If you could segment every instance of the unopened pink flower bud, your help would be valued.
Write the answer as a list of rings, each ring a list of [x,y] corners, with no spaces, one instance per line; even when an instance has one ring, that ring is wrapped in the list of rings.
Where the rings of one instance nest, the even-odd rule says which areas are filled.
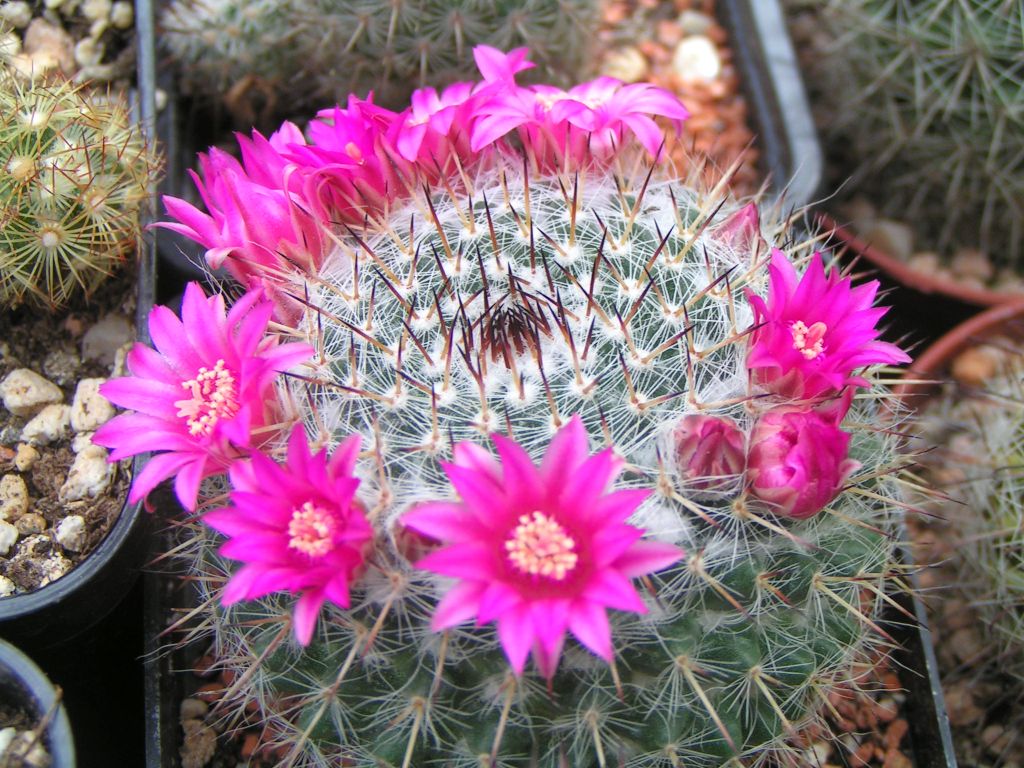
[[[673,434],[677,467],[686,488],[701,491],[720,490],[727,486],[730,479],[738,477],[743,471],[745,460],[745,442],[744,435],[735,422],[727,418],[694,414],[683,417],[676,426]]]
[[[754,496],[767,504],[776,515],[799,519],[808,518],[818,513],[837,496],[847,478],[860,464],[848,458],[850,435],[837,426],[845,409],[835,408],[825,411],[780,408],[765,412],[755,424],[750,440],[750,449],[747,459],[747,477],[750,491]]]
[[[726,244],[731,245],[739,249],[753,252],[761,238],[759,209],[756,204],[750,203],[732,214],[714,233],[715,238]]]

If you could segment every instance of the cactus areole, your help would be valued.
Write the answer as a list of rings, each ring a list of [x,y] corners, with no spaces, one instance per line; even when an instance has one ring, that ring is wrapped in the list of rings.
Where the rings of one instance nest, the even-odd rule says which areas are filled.
[[[427,99],[446,119],[416,121],[357,100],[322,115],[305,136],[289,125],[268,139],[256,135],[229,173],[268,193],[246,199],[208,196],[209,213],[172,200],[173,228],[190,233],[232,268],[249,293],[273,301],[276,319],[232,323],[194,287],[179,326],[184,341],[134,352],[131,385],[111,384],[109,395],[176,437],[160,444],[167,476],[184,461],[193,477],[177,489],[191,507],[199,477],[229,465],[199,488],[200,518],[182,526],[181,554],[206,600],[201,619],[222,662],[239,674],[227,700],[264,713],[268,744],[284,765],[580,767],[766,764],[788,749],[786,736],[807,722],[873,639],[873,618],[890,567],[896,437],[879,428],[877,366],[905,359],[901,351],[877,340],[874,284],[857,288],[825,268],[775,217],[694,182],[660,165],[652,125],[670,142],[686,110],[662,90],[600,80],[567,91],[515,83],[524,52],[478,51],[482,82],[463,84],[452,99]],[[224,359],[235,383],[281,370],[267,408],[231,407],[206,395],[227,382],[198,341],[210,335],[223,350],[252,350],[252,363]],[[278,205],[256,252],[235,223],[248,206]],[[209,443],[206,424],[230,424],[229,442]],[[290,259],[301,241],[320,251]],[[411,144],[401,131],[428,126]],[[323,231],[303,239],[315,219]],[[116,443],[117,423],[103,437]]]

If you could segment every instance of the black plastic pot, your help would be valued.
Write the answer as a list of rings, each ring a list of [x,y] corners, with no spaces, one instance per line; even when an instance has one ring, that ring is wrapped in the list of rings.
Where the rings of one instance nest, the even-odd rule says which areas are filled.
[[[76,764],[75,751],[71,728],[65,709],[54,686],[42,671],[25,655],[11,644],[0,639],[0,702],[26,710],[36,722],[48,717],[49,721],[43,739],[52,761],[51,768],[74,768]]]
[[[0,637],[37,649],[61,646],[90,629],[117,607],[135,582],[146,554],[149,527],[149,520],[140,503],[126,504],[108,534],[83,562],[61,578],[33,592],[0,599]],[[136,25],[139,88],[135,96],[136,117],[151,139],[155,112],[155,63],[152,22],[137,10]],[[147,234],[138,253],[136,328],[140,341],[148,341],[147,318],[154,301],[156,285],[156,253],[154,239]],[[133,460],[132,475],[140,471],[148,456],[140,455]],[[152,220],[153,210],[143,212],[143,221]]]

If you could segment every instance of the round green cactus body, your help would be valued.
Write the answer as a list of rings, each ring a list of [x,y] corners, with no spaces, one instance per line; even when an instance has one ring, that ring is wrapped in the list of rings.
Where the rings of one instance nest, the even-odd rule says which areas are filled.
[[[343,100],[350,92],[364,97],[372,90],[376,102],[387,106],[407,103],[410,92],[418,86],[439,86],[476,77],[471,49],[481,43],[505,50],[526,45],[543,76],[554,81],[577,79],[587,65],[587,53],[598,18],[598,4],[591,0],[400,0],[385,2],[358,0],[299,0],[244,2],[237,0],[175,0],[163,13],[164,41],[181,66],[184,83],[189,89],[218,97],[237,89],[255,88],[265,98],[269,96],[271,113],[285,113],[312,104]]]
[[[139,211],[147,199],[158,164],[129,115],[127,105],[113,96],[90,95],[67,84],[24,84],[12,77],[0,77],[0,278],[0,303],[10,307],[26,301],[51,308],[66,304],[75,294],[89,295],[123,263],[137,245],[140,232]]]
[[[777,518],[748,494],[741,480],[701,491],[688,487],[677,464],[673,430],[681,418],[698,412],[729,417],[747,431],[762,405],[752,396],[745,356],[753,314],[743,291],[765,292],[768,250],[760,238],[737,238],[728,224],[737,204],[681,181],[585,172],[567,178],[530,176],[511,168],[483,172],[468,192],[425,191],[382,221],[345,235],[319,275],[298,289],[311,306],[303,325],[321,353],[319,373],[290,383],[290,401],[316,442],[333,443],[355,432],[362,436],[359,497],[377,533],[374,553],[355,585],[351,610],[330,609],[308,648],[300,649],[289,641],[289,600],[271,596],[209,615],[218,656],[240,674],[230,696],[258,702],[288,765],[630,767],[767,764],[788,748],[786,737],[814,716],[827,692],[871,641],[873,615],[892,560],[889,524],[894,436],[877,429],[880,388],[855,401],[847,420],[859,470],[827,510],[802,522]],[[654,538],[686,549],[685,560],[642,581],[647,614],[611,611],[615,661],[611,666],[570,639],[553,680],[531,669],[513,675],[493,626],[461,625],[437,634],[430,621],[446,581],[412,566],[429,543],[401,526],[400,516],[420,502],[453,498],[442,465],[458,441],[490,446],[490,433],[506,433],[538,461],[558,429],[576,414],[583,420],[592,448],[611,446],[628,464],[621,486],[652,491],[630,520]],[[231,566],[216,553],[217,537],[203,530],[191,550],[196,574],[211,603]],[[786,226],[761,222],[768,243],[783,244]]]

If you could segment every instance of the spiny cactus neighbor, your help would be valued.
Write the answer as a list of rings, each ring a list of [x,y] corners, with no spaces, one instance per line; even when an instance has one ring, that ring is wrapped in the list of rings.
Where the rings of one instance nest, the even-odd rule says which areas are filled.
[[[995,263],[1019,267],[1024,251],[1024,93],[1019,85],[1024,73],[1024,6],[1017,0],[973,0],[926,2],[915,0],[786,0],[793,13],[809,9],[810,37],[818,42],[809,63],[808,86],[821,101],[820,120],[828,142],[855,172],[852,187],[866,191],[887,215],[897,214],[915,225],[922,248],[948,252],[950,246],[981,247]]]
[[[319,352],[316,370],[291,379],[287,403],[300,414],[315,445],[361,436],[357,498],[373,527],[373,554],[353,585],[351,610],[331,609],[305,649],[289,642],[291,600],[276,596],[214,609],[233,564],[216,550],[224,540],[198,526],[183,555],[208,607],[202,617],[222,664],[238,673],[227,697],[237,708],[257,703],[286,765],[430,766],[667,766],[766,765],[788,749],[785,737],[814,716],[834,683],[873,639],[873,620],[892,561],[889,537],[895,437],[876,427],[881,386],[855,401],[845,424],[853,432],[850,454],[861,465],[823,514],[798,522],[775,517],[736,474],[708,487],[681,448],[680,427],[688,416],[714,415],[737,425],[744,443],[766,404],[753,397],[745,358],[753,312],[744,291],[765,292],[767,250],[735,230],[747,213],[720,193],[662,179],[597,172],[525,178],[514,166],[482,173],[469,192],[425,191],[374,227],[352,230],[306,286],[309,311],[301,328]],[[610,666],[571,640],[553,679],[510,671],[495,630],[464,625],[436,634],[430,619],[446,582],[411,565],[432,543],[402,525],[403,514],[418,503],[451,497],[443,461],[459,442],[489,447],[491,431],[509,435],[538,462],[557,431],[576,413],[583,420],[591,447],[611,446],[627,464],[625,487],[653,492],[630,519],[660,541],[679,544],[689,554],[685,561],[644,579],[644,615],[612,611],[615,658]],[[764,224],[767,241],[780,244],[788,235],[783,223]],[[845,482],[836,474],[819,509]]]
[[[999,670],[1014,676],[1024,687],[1024,493],[1024,358],[1018,344],[1005,342],[994,348],[1002,362],[999,373],[985,384],[983,391],[965,394],[952,388],[926,410],[921,421],[928,438],[944,446],[940,453],[944,474],[963,473],[963,479],[947,492],[965,504],[954,511],[963,546],[956,548],[965,570],[962,584],[998,645]]]
[[[140,237],[139,209],[149,197],[151,183],[159,165],[121,97],[91,93],[66,83],[25,83],[12,76],[0,76],[0,304],[11,307],[26,302],[52,309],[64,305],[77,294],[89,296],[129,258]]]
[[[174,0],[162,14],[163,40],[179,64],[186,88],[218,99],[226,94],[234,98],[251,89],[269,102],[269,114],[286,114],[315,104],[342,101],[350,92],[363,96],[373,90],[376,102],[390,106],[406,101],[413,87],[444,85],[473,76],[472,47],[482,43],[505,50],[528,45],[546,79],[560,81],[578,78],[587,63],[587,53],[597,21],[598,3],[593,0],[399,0],[388,2],[354,0]]]

